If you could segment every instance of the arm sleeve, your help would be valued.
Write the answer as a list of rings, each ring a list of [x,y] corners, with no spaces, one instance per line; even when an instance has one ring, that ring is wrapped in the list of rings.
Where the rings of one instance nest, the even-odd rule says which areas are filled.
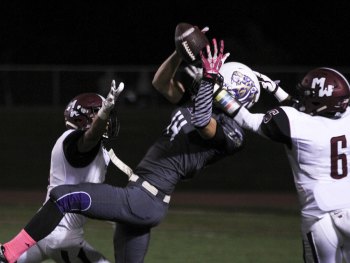
[[[207,126],[210,121],[212,113],[213,97],[213,91],[214,83],[211,81],[206,79],[202,79],[197,95],[195,98],[194,105],[194,110],[192,114],[192,118],[191,120],[193,125],[197,128],[202,128],[206,126]]]
[[[265,115],[260,113],[251,113],[245,108],[243,106],[234,118],[240,126],[253,132],[257,133],[262,136],[270,139],[277,142],[286,144],[289,147],[291,147],[290,126],[288,117],[282,108],[278,107],[274,109],[268,111]]]
[[[84,167],[91,163],[97,155],[98,152],[100,147],[100,143],[99,143],[93,148],[89,151],[83,153],[79,152],[77,145],[78,141],[83,135],[85,131],[80,130],[76,130],[68,135],[63,142],[63,149],[65,157],[71,166],[79,168],[80,167]]]
[[[258,113],[250,113],[245,107],[241,107],[241,108],[238,112],[234,118],[238,125],[245,129],[252,131],[261,135],[264,136],[264,135],[261,131],[261,126],[264,116],[264,114]]]
[[[286,145],[289,148],[293,147],[292,146],[291,134],[289,118],[285,112],[282,108],[278,107],[267,112],[264,117],[261,126],[261,132],[267,137],[276,142],[282,143]]]

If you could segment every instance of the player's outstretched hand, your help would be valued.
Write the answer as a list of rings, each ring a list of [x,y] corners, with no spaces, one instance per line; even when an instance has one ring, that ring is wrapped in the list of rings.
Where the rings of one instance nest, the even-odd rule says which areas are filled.
[[[261,87],[268,92],[274,95],[279,87],[279,85],[278,87],[279,81],[278,80],[274,81],[270,79],[270,78],[265,75],[261,74],[260,72],[254,71],[253,71],[254,73],[257,77]]]
[[[231,53],[228,53],[224,54],[224,42],[222,39],[220,42],[220,48],[218,53],[218,48],[216,38],[212,39],[213,49],[213,53],[212,53],[210,45],[206,45],[206,52],[201,51],[200,54],[203,70],[203,76],[207,78],[215,78],[219,73],[219,71],[221,67],[230,54]]]
[[[207,26],[205,26],[202,30],[201,28],[201,32],[205,33],[204,34],[208,32],[209,31],[209,27]]]
[[[291,104],[292,105],[296,100],[294,99],[286,92],[279,85],[279,80],[272,81],[270,78],[256,71],[254,71],[254,72],[257,77],[261,87],[269,93],[274,95],[277,100],[283,105],[287,105]]]
[[[198,80],[202,78],[203,73],[203,69],[195,66],[193,65],[189,65],[184,68],[184,69],[187,74],[192,78],[195,80],[199,79]]]
[[[124,83],[122,82],[120,82],[118,88],[116,88],[116,85],[115,80],[112,80],[111,87],[109,94],[108,93],[107,97],[102,104],[102,106],[98,113],[98,115],[100,118],[105,120],[108,119],[109,114],[114,107],[117,100],[120,94],[124,89]]]
[[[198,89],[203,75],[203,69],[195,66],[193,65],[189,65],[184,68],[184,69],[187,75],[191,77],[192,78],[191,91],[193,94],[197,94]]]

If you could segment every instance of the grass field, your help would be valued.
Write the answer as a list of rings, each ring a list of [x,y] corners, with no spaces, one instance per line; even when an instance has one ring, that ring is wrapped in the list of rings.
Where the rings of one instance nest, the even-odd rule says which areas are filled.
[[[294,205],[274,206],[268,204],[264,206],[251,204],[252,205],[229,206],[221,207],[213,205],[184,205],[180,201],[171,206],[168,216],[161,225],[153,229],[150,247],[146,260],[147,263],[161,263],[198,262],[202,263],[231,262],[241,263],[246,262],[270,263],[277,262],[291,263],[296,262],[302,262],[302,254],[299,230],[299,216],[298,211]],[[6,241],[19,231],[39,206],[22,202],[22,204],[0,204],[1,213],[0,224],[0,242]],[[105,254],[105,256],[113,262],[112,236],[113,232],[112,224],[101,221],[89,220],[86,229],[86,239],[96,248]]]

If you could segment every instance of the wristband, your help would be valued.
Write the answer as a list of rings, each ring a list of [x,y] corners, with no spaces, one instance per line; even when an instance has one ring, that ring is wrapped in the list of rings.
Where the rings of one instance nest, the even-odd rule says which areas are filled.
[[[214,103],[222,110],[226,113],[231,116],[234,116],[242,106],[228,91],[221,88],[219,88],[214,94]]]
[[[270,92],[270,94],[275,95],[275,94],[279,88],[279,87],[277,84],[274,90]]]
[[[274,95],[276,99],[280,102],[283,101],[288,98],[289,94],[282,89],[283,88],[279,88],[275,91]]]

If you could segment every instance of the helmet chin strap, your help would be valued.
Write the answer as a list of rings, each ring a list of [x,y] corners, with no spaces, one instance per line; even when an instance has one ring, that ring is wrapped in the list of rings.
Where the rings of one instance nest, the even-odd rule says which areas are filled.
[[[66,126],[69,126],[74,129],[78,129],[78,126],[77,126],[72,123],[68,121],[66,121]]]
[[[326,109],[328,107],[325,105],[317,109],[316,110],[317,113]]]

